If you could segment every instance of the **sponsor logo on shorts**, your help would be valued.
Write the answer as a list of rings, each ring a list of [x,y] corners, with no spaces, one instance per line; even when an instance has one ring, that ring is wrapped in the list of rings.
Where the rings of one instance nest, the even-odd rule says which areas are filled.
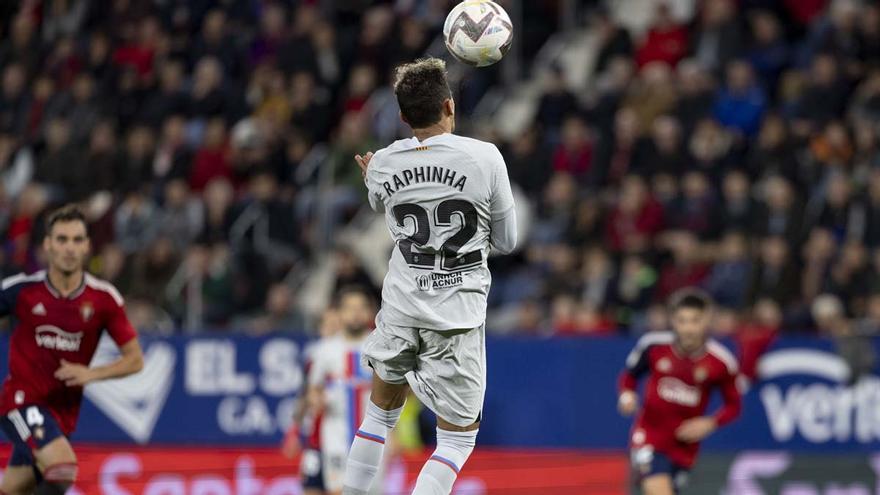
[[[693,407],[697,406],[701,399],[701,393],[698,388],[688,385],[677,378],[669,377],[664,377],[659,380],[658,387],[658,393],[660,397],[669,402],[686,406]]]
[[[420,275],[416,277],[416,282],[420,291],[439,290],[452,288],[460,286],[463,284],[463,277],[462,273],[432,273],[430,274]]]
[[[62,351],[75,352],[79,351],[83,335],[82,332],[73,333],[67,332],[56,326],[52,325],[41,325],[36,328],[35,338],[37,345],[43,348]]]

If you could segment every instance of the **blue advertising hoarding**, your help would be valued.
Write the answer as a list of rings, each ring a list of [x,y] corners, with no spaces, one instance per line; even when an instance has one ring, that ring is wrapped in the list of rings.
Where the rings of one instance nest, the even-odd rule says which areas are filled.
[[[88,386],[75,441],[85,442],[226,445],[239,444],[266,445],[278,442],[287,426],[304,382],[301,366],[305,342],[280,335],[255,338],[231,335],[142,339],[147,361],[143,372],[133,377]],[[510,337],[488,340],[489,385],[480,436],[480,444],[514,447],[567,447],[587,449],[616,450],[625,448],[630,421],[616,413],[616,379],[625,357],[636,341],[626,338],[583,338],[547,339]],[[716,433],[706,445],[708,450],[775,449],[813,452],[876,451],[880,446],[880,378],[870,375],[850,385],[846,364],[834,354],[830,342],[818,339],[783,339],[763,358],[760,368],[766,379],[753,385],[745,395],[743,416],[734,424]],[[114,349],[110,341],[100,347],[96,361],[112,360]],[[0,370],[5,370],[7,342],[0,338]]]

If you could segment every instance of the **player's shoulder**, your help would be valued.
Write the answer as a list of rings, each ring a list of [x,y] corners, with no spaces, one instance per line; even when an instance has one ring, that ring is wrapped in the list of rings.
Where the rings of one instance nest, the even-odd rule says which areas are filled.
[[[462,151],[482,160],[488,159],[501,158],[501,153],[497,146],[493,143],[465,136],[453,134],[448,134],[443,137]]]
[[[42,283],[46,278],[46,274],[45,270],[40,270],[40,271],[29,274],[23,272],[5,278],[0,281],[0,290],[4,291],[18,289],[31,284]]]
[[[645,350],[651,347],[663,345],[669,345],[673,344],[675,340],[675,334],[671,331],[651,331],[640,337],[636,345],[637,348]]]
[[[110,298],[117,306],[124,306],[124,299],[120,293],[113,284],[88,273],[84,273],[84,283],[86,288]]]
[[[313,355],[314,359],[323,358],[331,358],[335,354],[343,347],[344,342],[340,335],[332,335],[320,338],[315,345]]]
[[[710,338],[706,344],[706,348],[708,355],[716,360],[727,369],[728,373],[735,374],[738,372],[738,361],[732,352],[725,346],[716,340]]]

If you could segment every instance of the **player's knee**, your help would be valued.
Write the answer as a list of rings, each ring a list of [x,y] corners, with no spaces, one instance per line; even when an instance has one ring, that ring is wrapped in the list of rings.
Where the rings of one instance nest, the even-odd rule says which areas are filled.
[[[78,468],[76,463],[59,463],[47,467],[43,472],[43,481],[38,487],[35,493],[38,495],[50,495],[63,494],[76,482]]]
[[[478,420],[470,425],[462,427],[454,424],[450,422],[438,417],[437,420],[437,427],[441,430],[449,431],[454,432],[468,432],[478,430],[480,426],[480,422]]]
[[[663,474],[646,477],[642,482],[642,490],[645,495],[674,495],[675,491],[671,477]]]

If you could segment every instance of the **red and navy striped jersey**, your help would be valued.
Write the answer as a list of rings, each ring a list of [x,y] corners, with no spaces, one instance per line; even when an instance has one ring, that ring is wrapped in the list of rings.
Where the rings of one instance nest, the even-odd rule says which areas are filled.
[[[9,370],[0,394],[0,413],[5,414],[14,409],[30,405],[47,407],[55,416],[63,431],[69,435],[75,428],[83,393],[83,387],[69,387],[54,377],[62,359],[72,363],[89,366],[104,330],[120,347],[138,336],[125,314],[122,297],[111,284],[86,274],[80,287],[65,298],[52,286],[44,270],[30,275],[21,274],[5,279],[0,284],[0,317],[9,316],[12,320],[9,354]]]
[[[724,404],[714,415],[719,426],[729,423],[739,415],[741,408],[741,396],[737,386],[738,364],[733,355],[721,344],[711,339],[706,344],[702,351],[694,355],[682,355],[676,346],[674,333],[668,332],[652,332],[642,337],[629,355],[619,383],[621,392],[627,390],[635,391],[640,378],[647,375],[648,379],[644,393],[642,409],[634,424],[631,436],[631,446],[635,448],[649,446],[657,452],[664,454],[677,465],[688,468],[694,463],[699,449],[699,444],[688,444],[677,440],[675,433],[679,426],[686,420],[704,415],[712,393],[717,389],[721,392]]]

